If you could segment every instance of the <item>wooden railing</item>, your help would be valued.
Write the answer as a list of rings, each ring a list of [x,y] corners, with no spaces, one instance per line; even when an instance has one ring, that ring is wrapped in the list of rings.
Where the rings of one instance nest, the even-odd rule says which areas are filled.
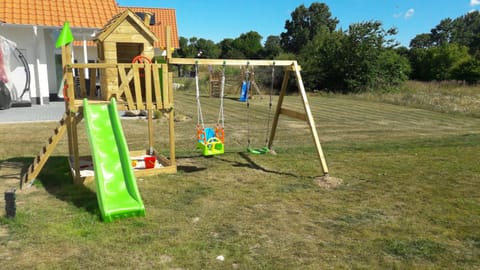
[[[143,63],[121,64],[94,63],[90,64],[71,64],[67,66],[66,75],[66,82],[70,81],[73,85],[65,88],[64,96],[65,94],[69,100],[75,99],[69,104],[79,104],[82,99],[87,98],[93,101],[107,101],[114,97],[116,98],[119,109],[132,110],[168,110],[172,108],[173,102],[173,95],[171,87],[171,79],[169,75],[167,65],[157,63],[147,64]],[[69,80],[68,76],[72,76]]]

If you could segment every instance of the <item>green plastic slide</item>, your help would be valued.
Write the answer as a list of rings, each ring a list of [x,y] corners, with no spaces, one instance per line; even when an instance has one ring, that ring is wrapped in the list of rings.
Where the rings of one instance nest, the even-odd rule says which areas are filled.
[[[89,105],[87,99],[83,99],[83,112],[94,165],[97,198],[102,217],[105,222],[110,222],[115,219],[133,216],[145,216],[145,210],[136,182],[132,167],[128,148],[121,124],[115,100],[113,98],[109,104],[101,104]]]

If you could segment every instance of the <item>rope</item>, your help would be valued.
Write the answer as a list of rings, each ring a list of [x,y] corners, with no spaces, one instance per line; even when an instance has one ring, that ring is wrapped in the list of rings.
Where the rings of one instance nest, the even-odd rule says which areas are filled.
[[[225,61],[224,61],[222,69],[221,85],[220,100],[220,106],[219,117],[218,122],[223,129],[224,126],[224,99],[225,81],[225,68],[226,64]]]
[[[199,74],[198,63],[196,63],[195,66],[195,78],[196,90],[197,108],[197,126],[200,126],[200,124],[203,130],[204,128],[204,121],[201,107],[200,98],[199,79]]]
[[[251,141],[250,136],[250,109],[249,94],[250,82],[249,69],[248,71],[249,66],[249,62],[247,62],[246,70],[245,73],[246,91],[246,96],[247,114],[247,149],[250,148]]]
[[[271,83],[270,91],[269,96],[269,108],[267,116],[266,133],[265,142],[265,146],[268,147],[270,131],[269,127],[270,127],[271,116],[272,106],[272,99],[274,88],[275,70],[275,62],[273,62],[272,70]]]

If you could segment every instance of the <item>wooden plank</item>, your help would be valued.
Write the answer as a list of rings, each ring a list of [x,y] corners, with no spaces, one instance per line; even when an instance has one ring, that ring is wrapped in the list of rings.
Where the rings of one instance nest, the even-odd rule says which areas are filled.
[[[127,103],[131,110],[136,109],[129,85],[130,82],[133,77],[133,69],[130,69],[128,75],[126,73],[125,69],[121,67],[118,68],[118,69],[121,81],[120,89],[122,89],[125,94],[126,99]]]
[[[154,64],[153,65],[152,71],[153,73],[153,85],[155,97],[154,99],[156,104],[156,108],[158,109],[159,107],[163,105],[162,93],[161,92],[160,77],[159,73],[161,65],[156,63]]]
[[[72,138],[71,139],[73,143],[73,167],[72,165],[74,172],[74,182],[77,183],[81,183],[80,170],[79,151],[78,136],[78,132],[77,125],[79,121],[76,120],[78,120],[75,114],[75,113],[70,112],[68,117],[72,119],[71,121],[72,125],[71,130],[71,134]]]
[[[84,70],[83,68],[78,70],[79,72],[79,81],[80,93],[80,98],[86,97],[87,95],[85,78],[85,68]]]
[[[288,109],[284,108],[281,108],[280,113],[293,118],[305,121],[307,121],[307,115],[304,113],[302,113]]]
[[[316,127],[312,113],[310,107],[306,93],[301,75],[300,69],[295,61],[294,66],[295,73],[296,75],[297,83],[302,99],[307,117],[308,121],[307,121],[310,127],[312,135],[317,151],[320,160],[323,173],[326,175],[329,173],[326,161],[320,142],[317,132]]]
[[[146,105],[146,109],[148,110],[152,110],[153,106],[152,101],[152,68],[151,70],[152,65],[146,64],[144,70],[144,75],[145,89]]]
[[[171,82],[170,80],[168,66],[167,64],[162,64],[162,76],[163,80],[162,81],[163,85],[162,90],[162,105],[164,110],[167,110],[171,108],[171,104],[173,103],[173,91],[172,87],[173,85],[173,81]]]
[[[172,49],[171,42],[171,27],[167,25],[165,31],[166,39],[166,53],[167,59],[171,59],[172,57],[172,52],[171,47]],[[166,78],[165,76],[164,78]]]
[[[140,65],[139,64],[135,64],[134,66],[133,64],[134,80],[134,87],[135,97],[135,101],[137,105],[137,109],[139,110],[143,110],[144,108],[141,90],[141,84],[139,70]]]
[[[174,122],[175,124],[174,117],[174,109],[171,109],[169,113],[169,140],[170,150],[169,148],[170,155],[170,159],[171,165],[176,167],[176,163],[175,144],[175,133]],[[168,76],[168,84],[171,86],[173,83],[173,73],[169,71]],[[173,91],[169,91],[169,100],[171,101],[171,105],[173,102]]]
[[[154,150],[153,151],[154,142],[154,138],[153,119],[153,110],[151,109],[147,109],[147,122],[148,144],[149,148],[148,154],[153,154]]]
[[[256,60],[234,59],[207,59],[185,58],[172,58],[168,59],[168,64],[192,65],[196,64],[203,65],[219,65],[234,66],[274,66],[272,65],[279,66],[284,66],[291,67],[297,61],[293,60]]]
[[[97,96],[97,87],[96,83],[97,79],[97,69],[93,68],[88,68],[90,77],[89,96],[91,99],[95,99]]]
[[[79,68],[77,69],[84,68],[103,69],[108,68],[117,68],[118,66],[122,66],[129,65],[131,64],[126,64],[108,63],[77,63],[73,64],[68,64],[67,67],[70,68],[75,68],[73,69]]]
[[[287,88],[290,75],[290,71],[285,71],[279,96],[277,103],[276,110],[273,120],[272,125],[270,136],[268,143],[268,148],[271,149],[273,144],[274,139],[276,134],[276,130],[278,125],[280,115],[282,108],[284,97],[286,93]]]

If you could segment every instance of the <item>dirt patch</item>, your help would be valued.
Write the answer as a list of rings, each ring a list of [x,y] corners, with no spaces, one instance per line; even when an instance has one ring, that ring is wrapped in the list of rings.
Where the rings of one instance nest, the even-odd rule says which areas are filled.
[[[343,184],[343,180],[340,178],[338,178],[330,176],[321,176],[323,177],[318,177],[314,180],[317,185],[323,188],[328,190],[333,189]]]

